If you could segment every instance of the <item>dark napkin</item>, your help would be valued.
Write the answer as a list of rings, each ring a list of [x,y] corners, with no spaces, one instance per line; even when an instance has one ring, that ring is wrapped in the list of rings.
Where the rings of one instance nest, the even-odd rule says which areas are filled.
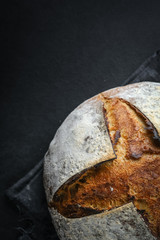
[[[43,186],[43,160],[42,160],[21,179],[6,191],[8,197],[17,207],[21,213],[20,222],[18,229],[21,235],[18,239],[21,240],[47,240],[51,239],[54,240],[58,240],[56,233],[52,224],[50,216],[48,212],[46,200],[44,191]],[[139,82],[146,81],[160,82],[160,50],[150,57],[129,77],[122,85]]]

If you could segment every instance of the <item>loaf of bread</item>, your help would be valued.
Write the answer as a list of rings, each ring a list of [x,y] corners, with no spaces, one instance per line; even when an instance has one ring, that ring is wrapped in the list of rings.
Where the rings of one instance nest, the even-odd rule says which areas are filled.
[[[74,110],[66,119],[58,130],[45,156],[44,165],[44,185],[49,209],[53,223],[58,235],[61,240],[151,240],[160,239],[160,84],[151,82],[143,82],[115,88],[99,94],[83,103]]]

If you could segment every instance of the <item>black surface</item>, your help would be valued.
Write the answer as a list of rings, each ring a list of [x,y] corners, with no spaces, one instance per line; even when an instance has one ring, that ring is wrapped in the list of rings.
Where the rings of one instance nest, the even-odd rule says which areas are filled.
[[[43,159],[32,169],[21,179],[6,191],[8,197],[18,208],[22,215],[20,218],[21,221],[19,225],[18,229],[21,235],[18,239],[21,240],[25,240],[26,238],[30,239],[36,239],[41,240],[46,239],[58,240],[58,236],[57,236],[56,232],[51,223],[51,219],[48,212],[47,206],[46,199],[43,186]],[[121,85],[124,85],[138,82],[147,81],[160,82],[160,51],[157,51],[154,55],[150,57]]]
[[[66,1],[32,0],[25,1],[15,0],[13,1],[6,1],[0,9],[1,25],[1,96],[1,144],[0,193],[1,202],[0,209],[1,214],[0,233],[3,239],[17,239],[18,233],[16,229],[19,224],[19,214],[4,195],[5,190],[22,177],[42,158],[57,128],[69,113],[84,100],[106,89],[122,84],[142,62],[160,47],[160,1],[126,1],[122,0],[98,1]]]

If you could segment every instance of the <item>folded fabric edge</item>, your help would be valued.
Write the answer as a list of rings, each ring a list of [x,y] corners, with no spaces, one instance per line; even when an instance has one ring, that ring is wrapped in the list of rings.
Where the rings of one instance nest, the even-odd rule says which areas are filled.
[[[137,69],[138,70],[136,70],[126,79],[122,85],[122,86],[136,82],[140,82],[137,78],[138,77],[140,76],[143,71],[144,73],[144,69],[146,69],[152,62],[157,61],[159,62],[160,60],[160,49],[158,50],[151,56],[146,59]],[[142,80],[140,81],[145,81],[146,80],[142,78]]]
[[[19,180],[13,185],[8,189],[6,191],[6,196],[11,200],[17,199],[16,198],[17,196],[30,181],[34,178],[39,175],[40,171],[42,170],[43,164],[43,159],[39,161],[26,175]]]

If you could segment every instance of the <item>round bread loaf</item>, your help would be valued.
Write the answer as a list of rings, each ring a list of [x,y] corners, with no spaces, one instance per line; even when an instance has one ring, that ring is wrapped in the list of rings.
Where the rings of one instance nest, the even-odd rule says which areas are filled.
[[[45,156],[44,165],[44,185],[49,209],[53,223],[58,235],[61,240],[139,240],[147,240],[160,239],[160,127],[160,84],[151,82],[143,82],[115,88],[99,94],[83,103],[79,106],[67,117],[58,130]]]

